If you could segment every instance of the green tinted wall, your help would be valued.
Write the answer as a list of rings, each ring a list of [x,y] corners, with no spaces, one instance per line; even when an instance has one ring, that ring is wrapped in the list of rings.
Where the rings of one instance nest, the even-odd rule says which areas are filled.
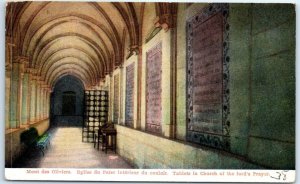
[[[230,117],[231,121],[231,146],[232,152],[244,156],[252,162],[271,168],[295,168],[295,6],[287,4],[231,4],[230,13],[230,54],[231,58],[230,69],[230,97],[231,113]]]

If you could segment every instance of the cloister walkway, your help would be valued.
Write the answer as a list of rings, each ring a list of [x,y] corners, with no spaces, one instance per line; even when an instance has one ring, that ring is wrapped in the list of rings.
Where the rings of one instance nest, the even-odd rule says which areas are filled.
[[[39,151],[35,151],[27,153],[20,159],[17,162],[13,167],[20,168],[132,168],[132,166],[130,165],[118,155],[111,151],[107,153],[98,150],[93,147],[93,143],[86,143],[82,142],[82,135],[81,128],[71,127],[60,127],[58,128],[52,128],[50,132],[52,136],[51,140],[51,144],[45,152],[44,157]]]

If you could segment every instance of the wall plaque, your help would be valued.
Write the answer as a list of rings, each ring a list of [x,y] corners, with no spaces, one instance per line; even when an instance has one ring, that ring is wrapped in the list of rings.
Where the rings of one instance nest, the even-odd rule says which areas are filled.
[[[228,4],[212,4],[198,14],[187,22],[187,64],[188,62],[187,81],[187,140],[193,142],[223,149],[229,149],[229,143],[228,139],[229,133],[229,122],[228,118],[229,110],[229,94],[228,82],[229,74],[228,67],[229,57],[227,56],[228,46],[228,33],[229,25],[227,24],[228,10]]]
[[[113,110],[113,121],[114,123],[118,123],[119,115],[119,74],[118,74],[114,76],[114,95]]]
[[[161,131],[161,90],[162,92],[161,83],[161,76],[162,70],[161,72],[162,58],[162,53],[161,49],[162,45],[160,42],[146,53],[146,130],[152,132],[156,133],[160,133]]]
[[[134,111],[134,72],[135,66],[134,68],[134,63],[133,63],[126,67],[126,88],[125,105],[125,125],[131,127],[133,127]]]

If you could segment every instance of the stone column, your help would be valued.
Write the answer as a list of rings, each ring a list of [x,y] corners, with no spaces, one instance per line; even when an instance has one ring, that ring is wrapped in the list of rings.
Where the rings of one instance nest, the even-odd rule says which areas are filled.
[[[48,118],[48,114],[47,110],[48,106],[48,88],[45,88],[45,103],[44,107],[45,105],[44,111],[45,119]]]
[[[123,83],[124,77],[123,75],[124,67],[122,63],[120,66],[119,82],[119,86],[120,90],[119,88],[120,93],[119,98],[119,124],[123,124],[125,123],[124,121],[123,110],[124,112],[123,105]]]
[[[31,102],[32,104],[31,100],[32,88],[32,83],[33,75],[30,68],[26,69],[28,70],[28,97],[27,110],[28,108],[27,119],[29,125],[31,122],[30,118],[31,110]]]
[[[110,83],[109,96],[110,101],[109,106],[110,111],[109,122],[113,122],[113,98],[114,88],[113,83],[114,82],[113,79],[112,71],[109,75],[110,79]]]
[[[46,100],[47,102],[46,95],[46,89],[44,84],[43,89],[43,96],[42,109],[43,119],[46,119]]]
[[[35,123],[36,121],[36,92],[37,80],[36,73],[34,69],[31,70],[32,78],[31,83],[31,87],[30,104],[30,123]]]
[[[36,85],[37,83],[36,90],[36,121],[40,121],[41,119],[41,81],[39,76],[37,79]]]
[[[42,121],[44,118],[43,110],[44,108],[44,99],[45,101],[44,96],[44,82],[42,81],[40,81],[40,98],[39,107],[40,109],[39,116]]]
[[[5,127],[6,129],[10,128],[10,95],[11,79],[11,72],[12,68],[11,64],[7,64],[5,68],[6,72],[5,79]]]
[[[12,53],[13,48],[15,45],[13,44],[14,42],[11,36],[6,36],[5,53],[5,128],[8,129],[10,128],[10,98],[11,92],[10,94],[11,89],[11,85],[12,59],[13,51]]]
[[[25,71],[22,82],[22,104],[21,121],[21,125],[24,125],[29,124],[29,116],[30,108],[29,110],[30,94],[30,78],[31,80],[30,73],[30,69],[28,67],[29,64],[28,59],[25,63]]]
[[[49,87],[45,88],[45,108],[44,115],[45,113],[45,118],[48,118],[48,114],[47,110],[48,106],[48,88]]]
[[[41,101],[42,107],[42,119],[46,119],[47,117],[47,97],[48,85],[44,84],[43,83],[42,92],[42,97]]]
[[[141,109],[142,99],[142,73],[143,61],[144,63],[143,59],[142,50],[142,46],[138,46],[138,50],[136,52],[137,56],[138,54],[137,71],[137,99],[137,114],[136,127],[134,128],[139,129],[141,129],[141,117],[142,113]],[[126,80],[125,83],[126,85]]]
[[[12,71],[11,76],[11,80],[10,99],[10,128],[18,128],[20,125],[21,117],[22,103],[22,80],[24,69],[24,57],[20,56],[16,56],[18,57],[13,58]]]
[[[50,101],[51,89],[49,86],[46,91],[46,117],[49,118],[50,116]]]

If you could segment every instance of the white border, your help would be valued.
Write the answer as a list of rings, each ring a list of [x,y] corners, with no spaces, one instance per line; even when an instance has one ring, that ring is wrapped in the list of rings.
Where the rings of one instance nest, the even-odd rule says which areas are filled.
[[[171,169],[173,170],[165,169],[80,169],[58,168],[45,168],[39,169],[35,168],[15,169],[7,168],[5,172],[6,179],[11,180],[36,180],[59,181],[106,181],[145,182],[149,181],[156,182],[257,182],[288,183],[295,182],[295,171],[279,170],[215,170],[183,169]]]

